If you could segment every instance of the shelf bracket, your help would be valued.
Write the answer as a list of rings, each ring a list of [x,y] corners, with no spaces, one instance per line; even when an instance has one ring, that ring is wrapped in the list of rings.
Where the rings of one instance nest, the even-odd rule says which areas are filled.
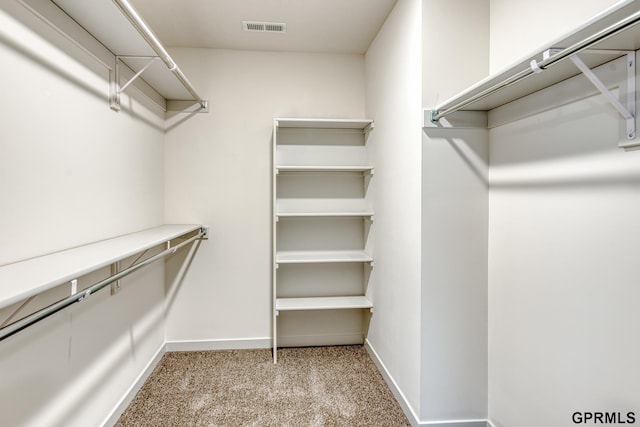
[[[634,140],[636,137],[636,100],[635,96],[636,86],[636,78],[635,51],[609,50],[586,50],[585,53],[598,54],[622,54],[626,55],[626,68],[627,72],[626,85],[626,96],[627,104],[625,107],[618,99],[583,61],[577,55],[573,55],[569,58],[585,76],[606,98],[611,105],[615,108],[625,121],[626,125],[626,136],[628,140]],[[622,148],[627,148],[639,145],[638,143],[628,144],[618,144]],[[545,52],[545,55],[553,54],[556,50],[552,49]]]
[[[162,59],[158,56],[143,56],[121,55],[116,55],[113,70],[109,72],[110,86],[109,100],[111,109],[117,112],[121,111],[121,95],[123,91],[137,79],[156,61]],[[208,101],[193,101],[167,100],[167,111],[177,111],[193,113],[193,112],[204,113],[209,111]],[[129,80],[121,85],[121,66],[129,68],[123,59],[143,60],[147,60],[144,66],[137,71]]]
[[[121,290],[121,280],[119,279],[117,280],[111,284],[111,295],[115,295],[117,293]],[[112,276],[118,274],[120,271],[120,261],[116,261],[115,263],[112,263],[110,268]]]
[[[155,56],[115,56],[115,62],[114,71],[110,73],[110,108],[115,111],[121,111],[121,93],[145,71],[152,65],[154,61],[160,59],[159,57]],[[121,85],[120,82],[120,67],[122,63],[122,58],[139,59],[148,59],[148,62],[126,82]]]

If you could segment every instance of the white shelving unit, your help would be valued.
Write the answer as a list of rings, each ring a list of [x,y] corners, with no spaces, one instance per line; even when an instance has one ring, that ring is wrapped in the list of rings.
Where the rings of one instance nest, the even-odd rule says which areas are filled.
[[[278,345],[324,345],[332,342],[332,336],[338,336],[336,344],[362,342],[367,321],[362,313],[373,308],[371,296],[371,274],[373,263],[371,240],[374,216],[368,189],[374,170],[366,144],[366,138],[373,125],[372,120],[318,119],[275,119],[273,145],[273,351],[276,362]],[[339,331],[341,321],[348,323],[348,332]],[[333,330],[325,333],[321,327],[329,324]],[[311,321],[304,317],[304,313],[310,313]],[[333,314],[338,309],[342,315]]]

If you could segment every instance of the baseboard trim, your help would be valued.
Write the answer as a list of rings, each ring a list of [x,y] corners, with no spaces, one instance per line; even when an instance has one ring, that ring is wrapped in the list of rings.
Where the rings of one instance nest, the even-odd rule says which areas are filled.
[[[200,351],[223,350],[250,349],[254,349],[271,348],[272,344],[272,339],[269,337],[267,338],[236,339],[216,340],[196,340],[170,341],[166,342],[166,351],[172,351],[176,352],[185,351]]]
[[[383,377],[389,388],[401,407],[412,426],[447,427],[495,427],[490,421],[485,419],[459,420],[427,421],[420,421],[417,415],[380,358],[368,339],[365,339],[365,348],[370,355],[376,366]]]
[[[141,373],[102,424],[103,427],[109,427],[114,426],[120,417],[128,407],[160,361],[166,352],[166,344],[163,343]]]
[[[481,419],[483,420],[454,420],[438,421],[422,422],[419,424],[420,426],[439,427],[492,427],[492,424],[487,420]]]
[[[389,388],[399,404],[412,426],[419,426],[419,421],[417,416],[413,409],[382,361],[368,339],[366,339],[364,344],[365,348],[370,355],[376,366],[383,377]]]
[[[135,381],[101,425],[104,427],[113,427],[120,417],[131,403],[162,358],[167,351],[199,351],[272,348],[272,338],[254,338],[252,339],[202,340],[178,341],[166,342],[159,347],[155,354]],[[447,427],[496,427],[490,420],[460,420],[426,421],[420,422],[413,409],[367,338],[364,345],[366,349],[412,426]]]

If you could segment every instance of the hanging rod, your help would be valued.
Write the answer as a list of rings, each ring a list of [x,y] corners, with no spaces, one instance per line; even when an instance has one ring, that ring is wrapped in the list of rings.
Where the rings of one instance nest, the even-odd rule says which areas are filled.
[[[449,107],[441,109],[437,108],[431,111],[430,116],[431,122],[436,123],[442,118],[453,113],[490,95],[506,87],[537,73],[541,72],[553,65],[578,53],[587,49],[595,44],[626,30],[640,22],[640,10],[610,26],[570,46],[559,51],[553,55],[538,62],[533,60],[530,67],[508,78],[503,81]]]
[[[169,54],[149,27],[139,14],[127,0],[113,0],[116,5],[139,33],[147,42],[169,69],[192,96],[200,105],[201,109],[208,110],[208,101],[204,100],[196,91],[192,85],[173,60]]]
[[[194,236],[149,258],[88,287],[83,290],[56,302],[23,318],[4,327],[0,328],[0,341],[11,336],[57,312],[75,303],[83,302],[91,295],[98,291],[145,266],[176,252],[179,249],[193,242],[207,237],[207,228],[201,228],[198,233]]]

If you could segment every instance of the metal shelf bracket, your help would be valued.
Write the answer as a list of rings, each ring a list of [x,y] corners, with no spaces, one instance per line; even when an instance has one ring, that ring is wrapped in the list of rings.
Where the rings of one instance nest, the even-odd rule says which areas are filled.
[[[115,56],[114,72],[110,72],[110,108],[115,111],[121,111],[121,101],[120,97],[121,93],[143,73],[156,60],[161,58],[155,56],[147,57],[149,56]],[[148,62],[126,82],[121,85],[120,82],[120,68],[122,63],[122,58],[139,59],[148,59]]]
[[[607,54],[626,55],[626,68],[627,72],[626,87],[626,106],[622,104],[619,100],[580,58],[575,54],[569,58],[585,76],[606,98],[609,102],[619,113],[625,121],[626,125],[626,136],[628,140],[634,140],[636,137],[636,94],[636,78],[635,51],[619,50],[599,50],[592,49],[584,51],[585,53],[594,54]],[[544,52],[545,58],[555,53],[560,50],[555,49],[551,49]],[[630,144],[625,144],[621,143],[619,147],[626,148],[639,145],[638,143]]]

